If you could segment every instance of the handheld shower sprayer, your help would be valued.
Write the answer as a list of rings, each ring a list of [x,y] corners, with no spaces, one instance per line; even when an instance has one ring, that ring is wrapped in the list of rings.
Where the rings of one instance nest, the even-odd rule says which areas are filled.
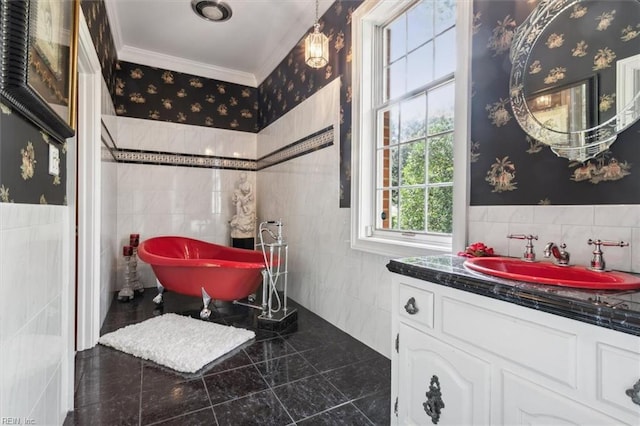
[[[268,221],[264,221],[260,223],[259,229],[260,239],[263,244],[262,235],[263,232],[267,232],[271,238],[279,244],[283,243],[282,229],[283,225],[281,220],[272,220]],[[269,225],[274,225],[277,229],[276,234],[270,229]]]
[[[284,330],[292,325],[297,319],[297,309],[288,307],[287,303],[288,259],[288,246],[283,237],[283,224],[281,220],[269,220],[260,222],[257,236],[260,242],[256,246],[262,253],[264,264],[262,271],[263,280],[261,305],[248,304],[237,300],[233,303],[263,311],[258,317],[258,328],[261,324],[266,328],[273,331],[277,328]],[[277,291],[279,286],[282,292]]]

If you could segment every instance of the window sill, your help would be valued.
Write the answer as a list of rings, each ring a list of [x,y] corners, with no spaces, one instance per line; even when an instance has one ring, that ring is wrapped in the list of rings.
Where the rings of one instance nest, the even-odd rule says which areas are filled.
[[[351,242],[351,249],[393,258],[411,257],[448,254],[452,252],[451,244],[443,245],[438,245],[419,242],[398,241],[385,238],[373,237],[362,237],[360,238],[353,238]]]

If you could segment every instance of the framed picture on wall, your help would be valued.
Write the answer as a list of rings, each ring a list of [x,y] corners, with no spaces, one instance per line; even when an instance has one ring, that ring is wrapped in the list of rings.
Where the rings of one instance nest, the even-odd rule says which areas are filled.
[[[597,78],[594,76],[571,83],[538,91],[527,98],[527,105],[533,118],[545,128],[557,132],[580,132],[597,125],[598,108],[597,103]]]
[[[3,1],[0,5],[0,18],[4,24],[2,28],[2,54],[0,72],[0,95],[2,102],[6,103],[60,142],[74,135],[76,110],[77,60],[77,41],[79,9],[79,0],[23,0],[19,1]]]

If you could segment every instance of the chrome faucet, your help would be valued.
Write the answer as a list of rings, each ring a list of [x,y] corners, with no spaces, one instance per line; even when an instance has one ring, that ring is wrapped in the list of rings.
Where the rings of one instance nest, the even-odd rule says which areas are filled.
[[[549,242],[545,247],[544,252],[544,256],[548,258],[552,255],[556,258],[558,265],[563,266],[569,266],[570,255],[565,249],[567,245],[563,243],[559,246],[553,242]]]
[[[589,269],[600,272],[605,271],[606,264],[604,259],[602,249],[601,251],[601,246],[611,246],[624,247],[629,246],[629,243],[625,243],[624,241],[606,241],[589,239],[587,243],[595,246],[593,253],[592,251],[593,257],[590,264]]]
[[[525,251],[521,259],[528,262],[535,262],[535,254],[533,245],[532,240],[538,240],[538,236],[536,235],[513,234],[509,234],[506,238],[513,239],[518,239],[527,240],[527,243],[525,247]]]

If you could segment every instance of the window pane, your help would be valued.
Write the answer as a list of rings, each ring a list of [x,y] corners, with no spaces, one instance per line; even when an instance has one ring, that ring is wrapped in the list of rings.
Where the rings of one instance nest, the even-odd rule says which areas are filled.
[[[388,53],[385,64],[388,64],[393,62],[406,54],[406,19],[405,15],[401,15],[400,17],[386,27],[385,36]]]
[[[449,133],[444,135],[429,139],[428,160],[428,179],[429,183],[438,183],[453,182],[453,133]]]
[[[436,38],[435,43],[435,78],[441,77],[447,74],[455,71],[456,65],[456,35],[454,27]]]
[[[391,191],[391,202],[390,215],[391,229],[399,229],[399,202],[400,197],[398,188]]]
[[[400,131],[400,138],[401,142],[407,141],[421,137],[425,135],[426,102],[426,96],[423,94],[402,102],[400,110],[400,118],[401,122]]]
[[[427,222],[427,231],[439,233],[452,233],[452,227],[453,195],[452,186],[444,186],[442,187],[435,187],[429,188],[429,200],[428,198],[429,208]]]
[[[378,173],[377,180],[377,188],[383,188],[393,186],[398,186],[399,182],[398,150],[397,146],[390,149],[382,149],[378,151],[377,166]]]
[[[409,52],[434,37],[433,36],[434,18],[433,0],[422,1],[407,13],[408,23],[408,36],[407,45]]]
[[[387,73],[385,81],[387,89],[385,92],[385,100],[396,98],[406,93],[406,58],[402,58],[386,69]]]
[[[410,185],[425,184],[425,140],[420,140],[420,141],[402,145],[400,149],[401,156],[400,159],[401,185],[405,186]]]
[[[436,7],[436,34],[441,32],[446,29],[454,25],[455,25],[456,11],[456,4],[455,0],[438,0]]]
[[[400,188],[400,212],[399,216],[400,224],[400,229],[406,231],[424,231],[425,227],[425,188]]]
[[[428,118],[428,134],[434,134],[453,129],[454,107],[455,100],[454,95],[455,86],[452,82],[435,89],[429,93],[428,104],[429,117]]]
[[[434,63],[433,42],[430,42],[409,54],[407,58],[407,92],[425,85],[433,79],[433,68]]]

